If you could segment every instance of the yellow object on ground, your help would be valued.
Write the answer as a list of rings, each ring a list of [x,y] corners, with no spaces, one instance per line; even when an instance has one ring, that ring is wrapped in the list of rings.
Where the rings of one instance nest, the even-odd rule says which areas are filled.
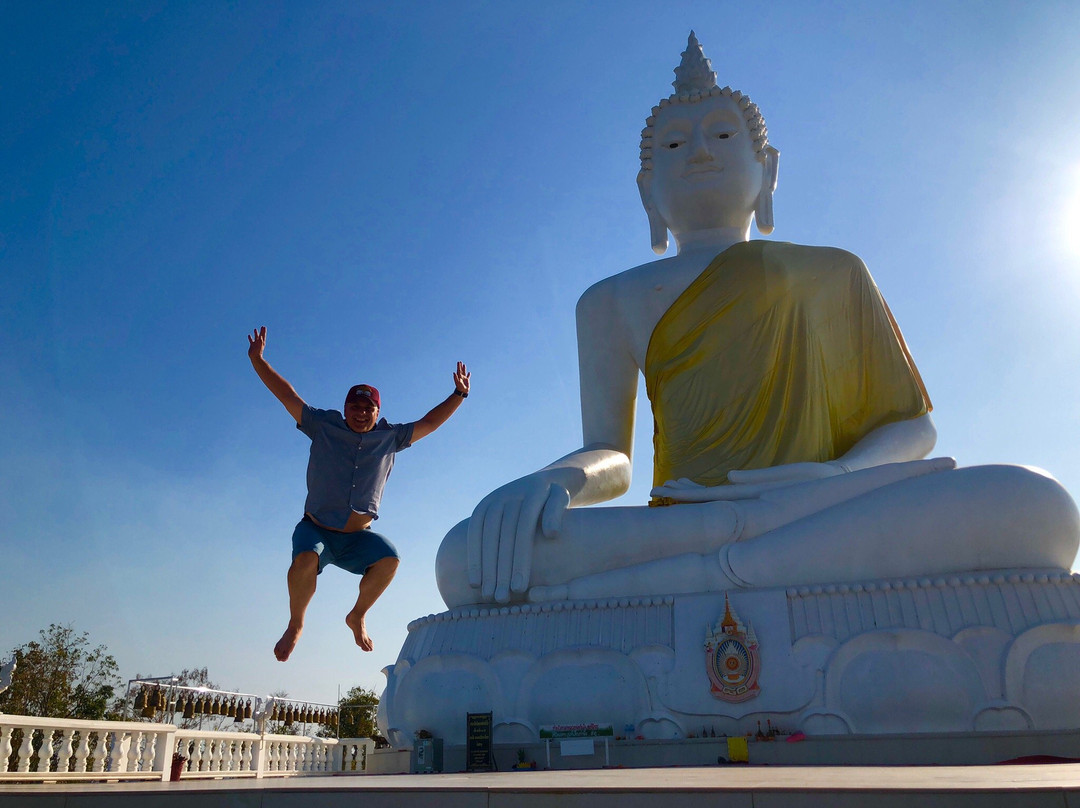
[[[746,737],[737,736],[727,738],[728,758],[729,762],[736,763],[749,763],[748,744]]]

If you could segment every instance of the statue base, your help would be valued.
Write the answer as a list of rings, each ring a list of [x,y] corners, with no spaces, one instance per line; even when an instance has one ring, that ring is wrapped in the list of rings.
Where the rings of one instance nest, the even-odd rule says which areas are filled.
[[[611,725],[616,737],[659,739],[801,731],[810,736],[969,732],[1043,731],[1080,728],[1080,576],[1056,571],[1025,570],[956,576],[666,596],[544,603],[498,607],[464,607],[413,621],[396,664],[385,669],[387,685],[379,706],[379,727],[395,747],[411,747],[415,731],[424,729],[453,746],[466,744],[466,713],[493,712],[493,743],[533,743],[543,726],[588,724]]]

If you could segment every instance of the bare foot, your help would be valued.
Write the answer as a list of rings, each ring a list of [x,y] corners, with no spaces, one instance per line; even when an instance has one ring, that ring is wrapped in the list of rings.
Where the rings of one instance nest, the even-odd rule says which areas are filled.
[[[365,621],[363,615],[358,616],[351,612],[345,617],[345,622],[353,632],[356,644],[363,650],[369,652],[373,650],[373,643],[366,631]]]
[[[287,661],[295,648],[301,633],[302,629],[298,628],[294,628],[290,626],[286,630],[275,646],[274,650],[274,654],[278,661]]]

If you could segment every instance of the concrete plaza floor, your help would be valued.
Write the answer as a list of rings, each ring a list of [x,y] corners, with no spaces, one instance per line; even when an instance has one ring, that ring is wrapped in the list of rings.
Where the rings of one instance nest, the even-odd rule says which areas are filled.
[[[187,781],[178,783],[87,783],[44,785],[0,785],[0,808],[27,806],[35,808],[221,808],[241,805],[245,808],[339,807],[362,805],[367,808],[677,808],[684,806],[720,808],[812,808],[869,806],[935,808],[947,806],[1080,808],[1080,763],[976,766],[725,766],[649,769],[610,769],[409,775],[350,775],[280,779]]]

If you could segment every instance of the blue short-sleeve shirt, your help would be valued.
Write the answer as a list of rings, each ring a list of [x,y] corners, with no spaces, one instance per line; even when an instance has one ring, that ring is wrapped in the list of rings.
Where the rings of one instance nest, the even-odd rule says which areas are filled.
[[[341,412],[313,408],[305,404],[298,428],[312,440],[307,471],[308,494],[304,509],[320,523],[332,529],[343,529],[352,512],[366,513],[378,519],[378,509],[387,479],[393,467],[395,453],[410,446],[414,424],[390,424],[382,418],[373,430],[359,434],[349,428]]]

